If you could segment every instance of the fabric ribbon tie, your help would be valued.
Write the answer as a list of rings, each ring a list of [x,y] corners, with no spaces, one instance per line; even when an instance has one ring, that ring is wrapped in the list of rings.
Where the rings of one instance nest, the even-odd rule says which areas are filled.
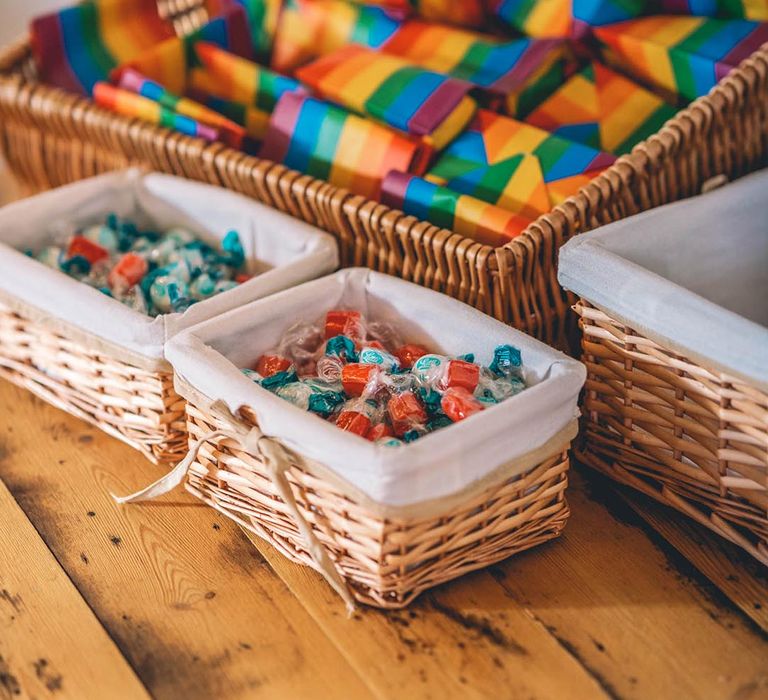
[[[326,548],[319,540],[299,509],[286,475],[290,462],[284,448],[275,440],[265,435],[256,427],[248,426],[234,416],[222,402],[218,401],[211,405],[210,414],[233,425],[233,430],[220,429],[208,432],[191,445],[185,457],[168,473],[150,485],[132,494],[124,496],[111,495],[118,504],[134,503],[153,499],[168,493],[183,482],[188,470],[196,459],[204,443],[217,438],[229,438],[239,443],[246,452],[253,455],[259,455],[280,497],[288,509],[303,539],[307,550],[319,571],[330,585],[344,601],[350,617],[356,608],[354,599],[345,581],[330,557]]]

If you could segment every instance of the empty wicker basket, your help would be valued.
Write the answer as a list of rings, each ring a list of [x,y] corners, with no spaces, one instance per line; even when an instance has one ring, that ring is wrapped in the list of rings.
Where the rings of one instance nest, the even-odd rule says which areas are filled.
[[[575,307],[581,320],[583,358],[588,370],[584,406],[584,430],[578,453],[585,463],[683,512],[768,563],[768,315],[768,254],[762,198],[768,189],[768,171],[762,171],[708,195],[605,227],[569,243],[561,252],[560,281],[583,298]]]
[[[764,165],[768,148],[768,49],[763,47],[730,74],[708,95],[681,112],[660,131],[589,184],[579,194],[530,225],[523,234],[501,248],[491,248],[284,167],[102,110],[87,100],[37,82],[29,42],[23,41],[0,55],[0,148],[14,173],[31,191],[47,188],[108,170],[140,163],[159,170],[220,185],[245,194],[327,230],[338,238],[342,265],[364,265],[445,293],[556,346],[565,347],[568,332],[567,313],[572,300],[556,283],[557,249],[575,234],[680,198],[698,194],[706,182],[717,175],[732,179]],[[185,31],[205,21],[204,0],[159,0],[164,14],[173,17],[178,30]]]
[[[153,462],[176,463],[188,450],[183,399],[174,391],[172,369],[164,357],[164,342],[175,332],[240,305],[336,269],[338,258],[334,239],[316,229],[226,190],[170,176],[129,170],[92,178],[12,204],[0,211],[0,375],[136,448]],[[128,308],[92,288],[19,252],[51,243],[51,226],[62,223],[80,226],[102,222],[109,211],[162,227],[185,226],[205,238],[223,237],[229,227],[258,219],[259,227],[241,233],[251,272],[257,276],[237,288],[198,303],[182,314],[169,314],[152,318]]]
[[[156,495],[185,480],[187,490],[277,547],[287,557],[320,570],[347,602],[355,600],[379,607],[403,607],[423,590],[553,538],[561,532],[569,512],[565,497],[569,444],[576,432],[576,399],[584,378],[584,368],[577,362],[453,300],[385,275],[357,269],[344,271],[243,307],[225,318],[199,325],[171,339],[167,351],[176,373],[176,389],[186,398],[191,450],[186,460],[164,479],[127,501]],[[455,342],[472,343],[480,358],[491,354],[494,345],[508,341],[521,348],[530,388],[492,408],[408,445],[393,447],[372,444],[288,403],[254,384],[237,369],[270,347],[295,318],[310,321],[337,306],[362,309],[368,319],[394,320],[397,312],[410,307],[420,310],[404,317],[416,343],[432,338],[432,347],[456,353]],[[440,322],[446,316],[458,320],[454,325]]]

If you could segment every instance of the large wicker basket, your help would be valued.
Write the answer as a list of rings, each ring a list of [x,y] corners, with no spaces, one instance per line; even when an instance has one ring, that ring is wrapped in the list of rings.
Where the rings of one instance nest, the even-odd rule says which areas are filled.
[[[343,265],[364,265],[443,292],[561,348],[566,345],[569,330],[568,309],[574,300],[562,291],[556,281],[557,250],[574,234],[658,205],[699,193],[706,182],[719,175],[732,180],[765,164],[768,147],[768,47],[762,47],[707,95],[681,112],[656,135],[641,144],[562,205],[532,223],[523,234],[501,248],[491,248],[279,165],[104,111],[87,100],[37,82],[29,42],[23,41],[0,55],[0,146],[14,174],[31,190],[47,188],[110,169],[141,163],[159,170],[221,185],[249,195],[325,229],[338,237]],[[201,0],[159,0],[164,15],[172,16],[178,30],[187,30],[206,19]]]
[[[580,459],[618,481],[623,482],[679,510],[750,552],[756,558],[768,566],[768,394],[747,382],[691,360],[650,339],[583,300],[575,306],[583,334],[583,357],[588,373],[584,403],[584,433],[577,452]]]

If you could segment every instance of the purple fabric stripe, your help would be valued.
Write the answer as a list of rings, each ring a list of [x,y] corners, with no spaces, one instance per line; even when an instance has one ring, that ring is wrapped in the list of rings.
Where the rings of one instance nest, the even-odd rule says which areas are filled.
[[[490,89],[508,94],[514,90],[521,88],[530,77],[541,65],[546,56],[564,43],[562,39],[532,39],[530,44],[525,50],[512,69],[491,85]]]
[[[236,5],[223,13],[227,28],[228,46],[230,52],[247,59],[254,60],[254,53],[247,16],[245,9],[242,5]]]
[[[259,157],[279,163],[284,161],[289,149],[294,131],[303,105],[308,96],[296,93],[286,92],[278,101],[273,112],[259,153]]]
[[[35,19],[31,25],[31,37],[33,52],[38,71],[43,81],[76,93],[86,94],[87,92],[72,70],[67,57],[58,12]]]
[[[425,101],[408,122],[408,129],[410,133],[421,135],[429,135],[436,129],[436,125],[441,124],[457,106],[472,87],[469,83],[461,80],[449,78],[427,97]]]
[[[402,210],[406,197],[408,186],[414,176],[410,174],[398,171],[392,170],[385,177],[382,182],[380,195],[381,201],[384,205],[395,209]]]
[[[616,161],[616,156],[605,152],[600,152],[587,166],[583,172],[588,172],[592,170],[606,168],[611,165]]]
[[[718,80],[732,68],[736,67],[739,63],[760,48],[762,44],[768,42],[768,23],[759,23],[751,33],[746,37],[725,56],[721,61],[717,63],[715,69]],[[729,66],[721,76],[720,74],[721,66]]]

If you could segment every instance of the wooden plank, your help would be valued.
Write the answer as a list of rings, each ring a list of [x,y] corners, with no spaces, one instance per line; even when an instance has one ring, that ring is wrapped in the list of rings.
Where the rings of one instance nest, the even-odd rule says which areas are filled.
[[[147,505],[117,506],[108,493],[128,493],[158,477],[163,470],[146,462],[137,452],[3,381],[0,385],[0,414],[7,418],[0,428],[0,476],[152,695],[159,698],[251,697],[256,694],[273,697],[371,698],[371,694],[361,679],[236,526],[182,491]]]
[[[511,602],[505,592],[487,573],[478,572],[424,594],[405,610],[390,611],[362,608],[351,623],[338,615],[343,604],[314,570],[290,562],[257,536],[248,533],[250,539],[341,649],[352,665],[367,675],[369,683],[380,696],[390,698],[487,698],[495,696],[517,698],[608,698],[609,694],[551,634],[525,610]]]
[[[0,699],[7,700],[18,697],[43,699],[60,697],[148,699],[148,693],[12,497],[0,481],[0,520],[3,524],[3,533],[0,537]]]
[[[630,508],[626,507],[603,476],[573,469],[569,499],[574,513],[560,542],[511,559],[492,569],[492,573],[516,603],[526,608],[591,670],[617,698],[768,698],[768,642],[765,636],[678,552],[647,527]]]
[[[617,492],[627,505],[706,577],[764,632],[768,633],[768,569],[739,547],[696,523],[682,514],[653,500],[642,494],[627,488],[617,488]]]
[[[503,587],[504,595],[488,581],[489,573],[480,572],[426,594],[405,612],[387,613],[367,610],[352,631],[330,615],[335,599],[316,574],[287,561],[255,536],[250,538],[356,666],[367,669],[385,695],[453,697],[464,684],[466,696],[489,697],[504,687],[512,698],[537,692],[542,697],[594,697],[596,693],[565,681],[562,688],[537,686],[539,669],[549,669],[555,683],[563,666],[548,659],[549,647],[532,628],[547,630],[558,644],[587,669],[603,695],[618,698],[672,698],[768,697],[768,643],[730,603],[668,546],[660,549],[637,518],[610,503],[615,497],[603,482],[575,473],[569,499],[575,512],[563,539],[515,557],[491,569],[490,574]],[[420,688],[411,685],[413,671],[426,682]],[[408,659],[408,669],[400,669],[392,661]],[[519,656],[510,641],[532,653]],[[567,678],[577,677],[568,665]],[[382,655],[390,664],[377,665]]]

